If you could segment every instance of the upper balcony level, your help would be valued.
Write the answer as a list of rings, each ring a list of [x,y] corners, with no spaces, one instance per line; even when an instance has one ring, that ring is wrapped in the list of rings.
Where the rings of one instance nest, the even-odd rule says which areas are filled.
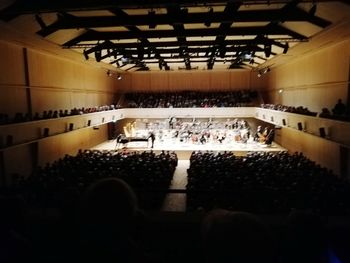
[[[317,136],[322,137],[333,142],[349,146],[350,144],[350,122],[344,122],[336,120],[304,115],[254,107],[217,107],[212,108],[126,108],[58,118],[3,125],[0,128],[0,148],[15,147],[20,145],[34,142],[38,140],[44,140],[52,136],[57,136],[64,133],[70,132],[74,132],[81,129],[85,129],[97,126],[127,118],[144,119],[164,119],[172,117],[183,118],[253,118],[282,127],[286,127]]]

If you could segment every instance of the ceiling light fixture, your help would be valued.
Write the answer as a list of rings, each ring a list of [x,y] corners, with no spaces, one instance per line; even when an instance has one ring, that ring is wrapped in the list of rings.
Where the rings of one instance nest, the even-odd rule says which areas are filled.
[[[101,50],[99,49],[95,51],[95,58],[97,62],[100,62],[102,57]]]
[[[269,44],[265,44],[264,49],[264,53],[266,58],[270,57],[271,53],[271,47],[272,49],[271,44],[267,43]]]
[[[260,77],[265,74],[269,72],[270,72],[270,68],[268,67],[258,70],[258,72],[257,76]]]

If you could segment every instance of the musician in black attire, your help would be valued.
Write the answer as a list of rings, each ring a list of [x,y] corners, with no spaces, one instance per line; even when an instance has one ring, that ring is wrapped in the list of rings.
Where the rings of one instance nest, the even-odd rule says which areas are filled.
[[[153,132],[150,132],[150,134],[148,138],[149,139],[151,139],[151,148],[153,148],[154,147],[155,135]]]

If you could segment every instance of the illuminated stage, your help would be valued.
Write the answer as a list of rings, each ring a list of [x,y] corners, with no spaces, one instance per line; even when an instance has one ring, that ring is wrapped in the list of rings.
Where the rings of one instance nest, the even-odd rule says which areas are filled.
[[[223,141],[222,143],[216,142],[209,142],[204,144],[198,143],[194,143],[191,141],[184,142],[177,138],[166,138],[161,140],[157,139],[155,140],[153,149],[155,152],[163,150],[168,151],[175,151],[180,159],[184,160],[188,160],[190,155],[192,151],[228,151],[233,152],[237,155],[244,155],[248,152],[257,151],[272,152],[287,151],[287,150],[274,142],[270,146],[252,141],[248,141],[247,143],[236,142],[232,140],[230,141]],[[110,140],[94,147],[93,149],[104,150],[122,150],[143,151],[152,150],[151,145],[151,141],[140,141],[130,142],[125,144],[121,144],[117,145],[116,140]]]

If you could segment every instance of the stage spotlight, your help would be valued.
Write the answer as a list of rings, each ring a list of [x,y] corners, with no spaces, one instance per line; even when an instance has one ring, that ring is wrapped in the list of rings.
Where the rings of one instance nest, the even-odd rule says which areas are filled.
[[[286,54],[288,52],[289,48],[289,44],[287,42],[283,50],[283,54]]]
[[[88,50],[84,50],[83,53],[85,59],[88,60],[89,58],[87,51]]]
[[[99,49],[95,51],[95,58],[97,62],[100,62],[101,61],[102,53],[101,55],[101,50]]]
[[[117,80],[122,80],[122,77],[119,73],[117,76]]]
[[[266,58],[270,57],[271,53],[271,44],[265,44],[264,49],[265,57],[268,57]]]
[[[112,76],[112,73],[109,69],[107,72],[107,76],[109,77]]]

